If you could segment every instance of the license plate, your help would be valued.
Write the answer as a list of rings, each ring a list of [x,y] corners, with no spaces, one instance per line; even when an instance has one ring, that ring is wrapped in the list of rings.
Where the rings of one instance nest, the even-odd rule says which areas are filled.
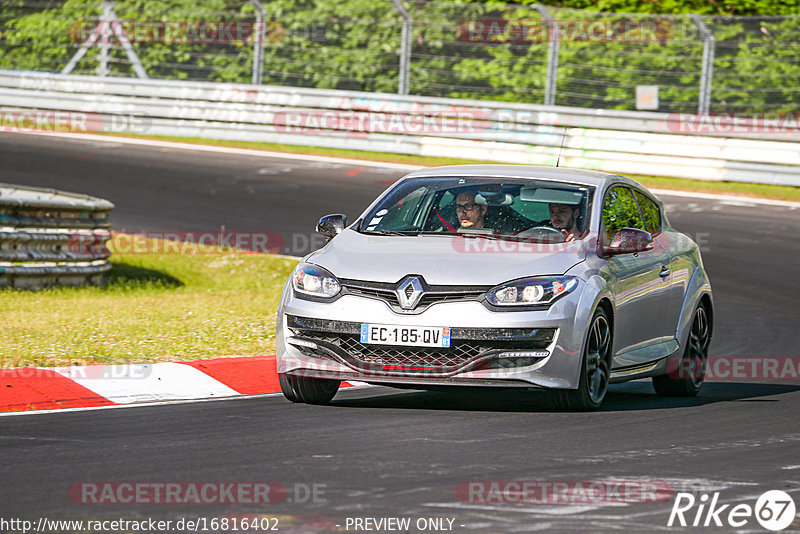
[[[376,344],[450,348],[450,327],[399,326],[395,325],[362,323],[360,333],[360,342],[367,344]]]

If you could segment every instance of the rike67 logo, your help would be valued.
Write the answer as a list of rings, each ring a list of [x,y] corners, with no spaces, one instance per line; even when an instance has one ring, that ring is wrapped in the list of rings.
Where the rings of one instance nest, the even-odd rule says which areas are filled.
[[[679,492],[676,497],[666,526],[699,527],[714,527],[753,528],[752,520],[755,519],[762,527],[771,531],[781,531],[790,526],[795,519],[796,507],[793,498],[787,493],[780,490],[770,490],[759,496],[754,505],[743,503],[719,503],[720,492],[715,492],[711,495],[704,493],[697,497],[693,493]]]

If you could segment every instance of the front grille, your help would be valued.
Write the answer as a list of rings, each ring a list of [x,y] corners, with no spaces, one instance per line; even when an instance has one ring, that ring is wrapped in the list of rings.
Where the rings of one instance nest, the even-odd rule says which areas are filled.
[[[298,349],[310,355],[317,356],[333,357],[363,372],[405,374],[409,372],[446,375],[468,368],[477,369],[497,366],[496,361],[488,357],[506,350],[543,350],[552,342],[556,329],[504,328],[451,328],[451,344],[450,348],[417,347],[365,344],[360,342],[360,323],[345,321],[324,320],[290,316],[286,317],[289,327],[298,338],[316,343],[319,348],[315,349],[296,345]],[[531,365],[542,358],[509,359],[503,366],[522,365]]]
[[[316,341],[329,348],[335,347],[339,355],[349,363],[363,369],[374,369],[384,371],[384,366],[393,366],[422,371],[449,373],[461,368],[479,356],[481,349],[478,343],[470,341],[451,342],[451,348],[415,347],[364,344],[359,341],[359,336],[350,334],[334,334],[318,332],[299,332],[301,338]]]
[[[407,314],[416,314],[420,313],[432,305],[440,302],[455,301],[479,301],[492,286],[462,286],[424,285],[423,294],[414,310],[405,310],[401,308],[395,291],[397,284],[344,279],[340,279],[344,293],[385,301],[396,312]],[[410,286],[407,290],[407,296],[410,296]]]

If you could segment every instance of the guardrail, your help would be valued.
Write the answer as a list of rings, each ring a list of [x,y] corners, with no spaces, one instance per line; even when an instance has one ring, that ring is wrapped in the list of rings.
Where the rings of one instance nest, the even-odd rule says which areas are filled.
[[[26,187],[0,183],[0,285],[30,289],[39,289],[54,285],[67,285],[98,284],[102,282],[105,274],[112,267],[108,259],[111,253],[105,245],[111,236],[109,229],[108,213],[114,206],[109,201],[85,195],[49,189]]]
[[[0,70],[0,105],[8,117],[8,108],[60,111],[85,114],[82,127],[87,130],[254,141],[411,154],[456,157],[513,163],[569,166],[617,172],[702,179],[800,185],[800,128],[794,116],[760,119],[590,109],[329,90],[237,84],[69,76]],[[0,115],[0,130],[41,129],[33,116],[27,118],[11,114],[9,120]]]

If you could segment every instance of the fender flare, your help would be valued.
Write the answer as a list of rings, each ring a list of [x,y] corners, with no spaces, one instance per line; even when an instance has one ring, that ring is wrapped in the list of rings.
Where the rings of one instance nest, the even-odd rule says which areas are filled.
[[[694,312],[700,301],[707,295],[710,305],[709,313],[713,319],[713,296],[710,283],[705,272],[701,267],[697,266],[691,276],[685,293],[681,307],[681,311],[675,333],[675,337],[679,344],[679,349],[678,354],[683,354],[688,337]],[[712,323],[712,336],[713,334],[713,321]]]

